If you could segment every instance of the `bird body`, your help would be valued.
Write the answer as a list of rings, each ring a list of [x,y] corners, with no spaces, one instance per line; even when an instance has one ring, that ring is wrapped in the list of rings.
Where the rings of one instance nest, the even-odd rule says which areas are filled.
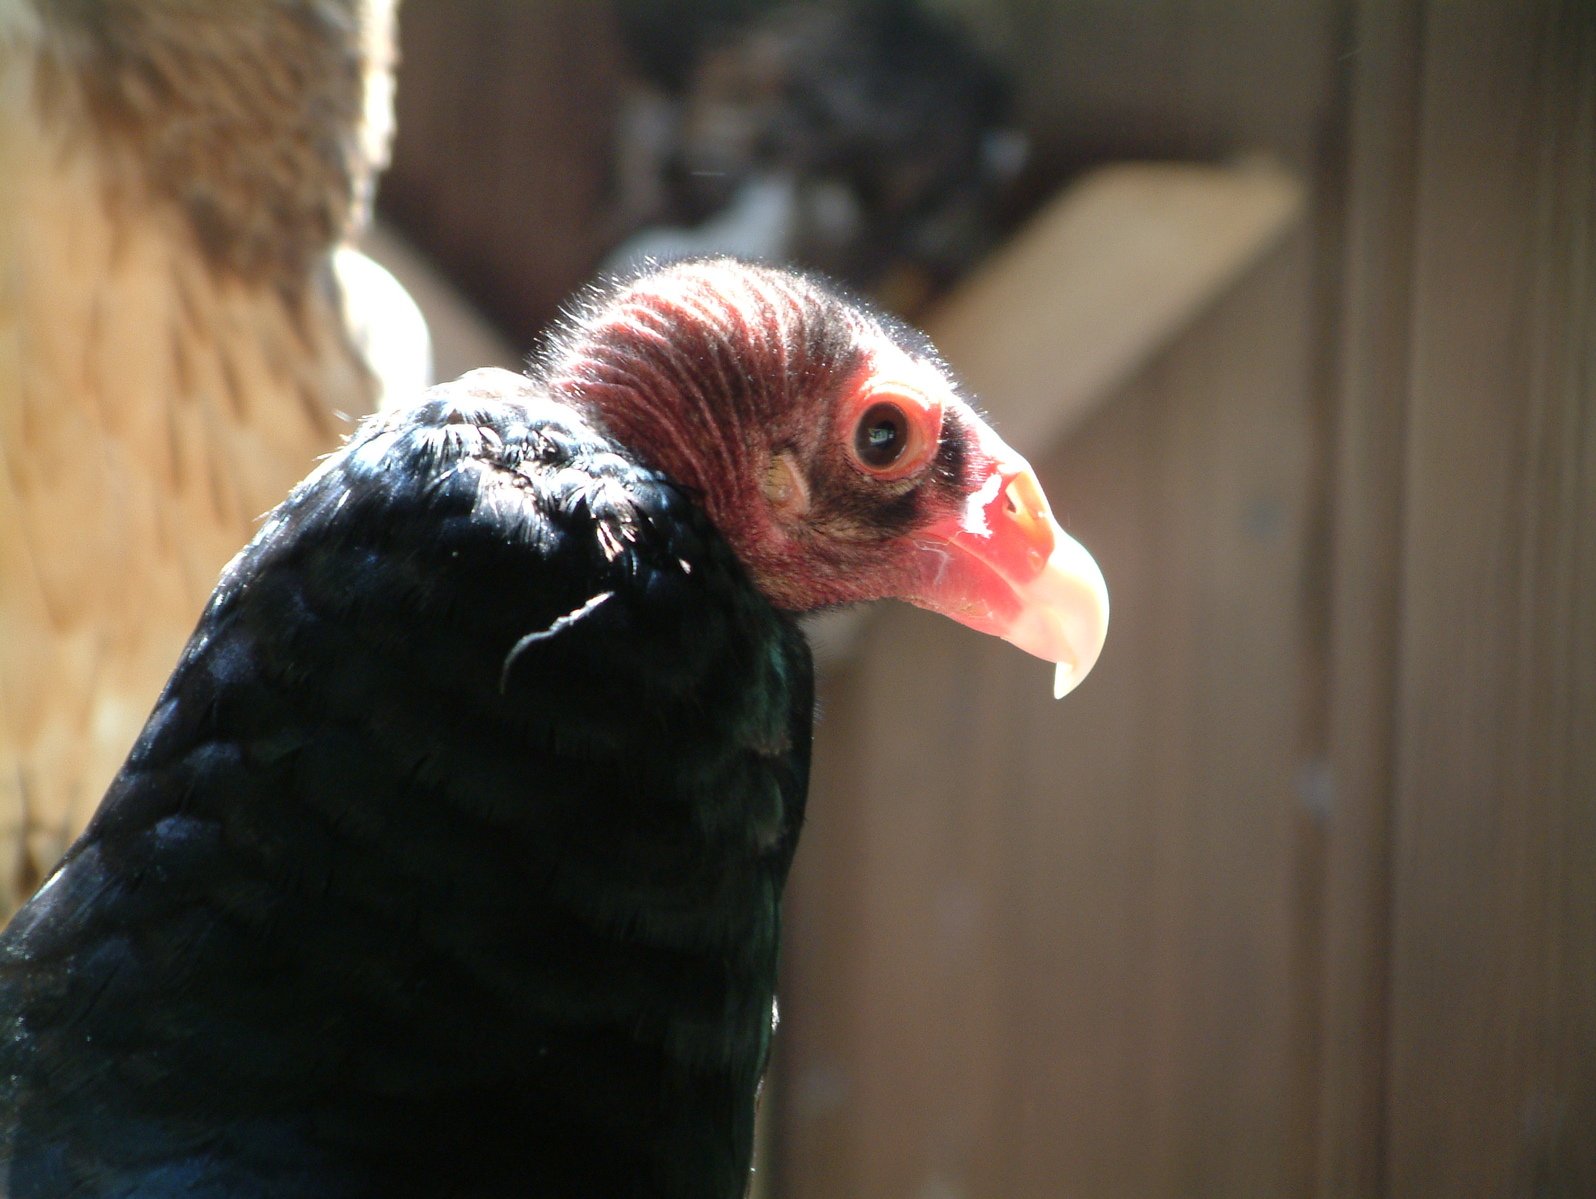
[[[1027,469],[978,420],[915,338],[797,276],[721,261],[677,266],[593,296],[526,377],[481,370],[371,421],[301,484],[226,570],[150,720],[86,831],[0,940],[0,1171],[8,1197],[513,1195],[736,1199],[746,1189],[756,1096],[772,1033],[781,894],[803,818],[811,736],[812,664],[794,613],[823,604],[897,593],[1085,668],[1097,654],[1104,610],[1100,575],[1065,576],[1063,542]]]
[[[468,378],[444,397],[375,424],[296,492],[228,571],[146,730],[83,840],[7,934],[0,955],[0,1012],[25,1012],[35,1034],[7,1039],[0,1068],[0,1107],[21,1113],[8,1134],[11,1196],[151,1193],[290,1194],[308,1176],[319,1194],[510,1194],[516,1180],[536,1179],[543,1194],[740,1195],[753,1124],[748,1104],[770,1037],[779,897],[801,815],[807,767],[810,666],[802,636],[756,592],[722,540],[681,492],[512,376],[480,371],[501,385],[479,397]],[[86,1131],[59,1119],[89,1093],[98,1116]]]
[[[370,0],[299,0],[271,5],[115,0],[0,0],[0,914],[27,896],[83,824],[132,743],[223,563],[318,456],[336,446],[346,414],[371,410],[382,386],[354,313],[375,304],[391,322],[407,303],[396,286],[350,285],[348,238],[361,220],[376,164],[386,155],[387,6]]]

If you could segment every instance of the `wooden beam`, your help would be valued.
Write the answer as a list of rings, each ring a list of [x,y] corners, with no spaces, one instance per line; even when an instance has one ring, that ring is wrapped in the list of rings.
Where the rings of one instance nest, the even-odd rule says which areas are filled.
[[[1319,1065],[1316,1199],[1351,1199],[1384,1194],[1391,901],[1391,834],[1396,753],[1406,432],[1412,330],[1415,175],[1422,69],[1422,19],[1418,0],[1357,0],[1351,64],[1350,133],[1344,236],[1345,269],[1329,502],[1330,567],[1325,847],[1319,1012],[1314,1053]]]
[[[1069,187],[930,316],[926,330],[993,416],[1000,431],[1021,452],[1040,457],[1125,383],[1300,221],[1304,210],[1304,189],[1293,176],[1263,164],[1233,167],[1131,163],[1097,169]]]
[[[1514,4],[1432,0],[1425,4],[1415,207],[1400,641],[1385,1193],[1392,1199],[1447,1195],[1596,1195],[1596,802],[1596,396],[1596,11],[1587,0],[1538,0]]]

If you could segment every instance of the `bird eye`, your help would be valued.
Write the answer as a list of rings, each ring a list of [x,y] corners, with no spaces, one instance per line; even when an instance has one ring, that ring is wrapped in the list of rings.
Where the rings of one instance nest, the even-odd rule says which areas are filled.
[[[878,470],[890,468],[902,458],[910,443],[911,434],[909,417],[899,405],[889,402],[879,402],[867,409],[856,427],[854,446],[859,461],[867,467]]]
[[[944,408],[913,383],[872,376],[845,397],[839,413],[838,439],[856,468],[879,483],[906,480],[924,469],[934,456],[939,442]]]

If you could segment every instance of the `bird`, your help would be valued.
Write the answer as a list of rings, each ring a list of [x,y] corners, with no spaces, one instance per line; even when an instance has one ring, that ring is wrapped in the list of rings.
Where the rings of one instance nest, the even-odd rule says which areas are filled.
[[[673,264],[596,285],[574,302],[523,373],[481,368],[371,417],[289,494],[226,568],[143,732],[81,838],[0,936],[0,1189],[12,1199],[54,1196],[580,1196],[735,1199],[747,1189],[758,1088],[772,1045],[781,900],[806,806],[816,686],[800,613],[897,596],[1056,663],[1077,683],[1100,653],[1109,612],[1105,582],[1089,553],[1055,522],[1033,470],[989,426],[925,338],[808,275],[724,258]]]
[[[221,568],[267,510],[349,429],[346,417],[372,411],[387,389],[410,396],[426,384],[426,337],[419,313],[393,279],[354,249],[391,134],[393,0],[302,0],[217,4],[188,0],[0,0],[0,575],[0,917],[16,909],[81,828],[134,741]]]

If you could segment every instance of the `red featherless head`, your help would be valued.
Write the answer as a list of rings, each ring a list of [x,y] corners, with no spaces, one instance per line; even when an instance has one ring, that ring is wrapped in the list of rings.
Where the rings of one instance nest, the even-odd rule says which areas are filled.
[[[1096,660],[1106,632],[1108,601],[1103,578],[1089,554],[1055,523],[1034,472],[977,414],[924,337],[801,276],[725,259],[674,264],[602,293],[572,319],[545,358],[545,376],[554,394],[589,409],[617,439],[696,494],[772,604],[795,612],[893,596],[927,608],[1059,664],[1062,690],[1077,684]]]

